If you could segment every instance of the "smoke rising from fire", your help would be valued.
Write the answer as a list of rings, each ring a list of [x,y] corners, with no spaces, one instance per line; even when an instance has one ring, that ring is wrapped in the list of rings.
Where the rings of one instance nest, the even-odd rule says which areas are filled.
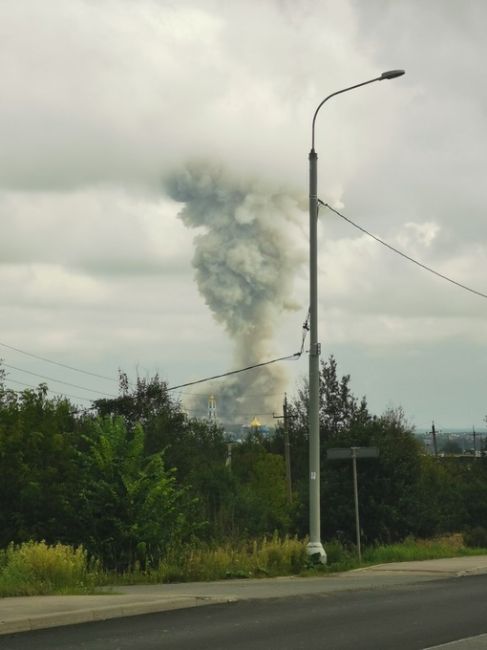
[[[303,198],[268,186],[259,181],[235,178],[219,166],[192,162],[178,173],[172,175],[166,185],[171,198],[185,204],[179,215],[185,225],[199,230],[194,239],[195,250],[193,260],[198,288],[217,321],[222,324],[235,345],[233,364],[237,368],[264,361],[277,355],[272,341],[277,327],[287,311],[303,307],[291,299],[293,276],[303,260],[303,253],[298,244],[296,235],[303,220]],[[225,421],[242,421],[240,414],[262,413],[264,421],[280,406],[286,384],[286,371],[281,363],[240,374],[214,384],[207,391],[218,394],[218,415]],[[296,351],[299,335],[297,331],[296,341],[289,342],[288,354]]]

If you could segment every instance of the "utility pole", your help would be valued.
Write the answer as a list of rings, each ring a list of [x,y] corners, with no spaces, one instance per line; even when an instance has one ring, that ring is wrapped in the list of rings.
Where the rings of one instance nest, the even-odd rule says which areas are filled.
[[[288,410],[287,395],[285,394],[283,406],[284,424],[284,448],[286,471],[286,479],[288,499],[289,503],[292,503],[292,482],[291,467],[290,444],[289,438],[288,417]]]
[[[476,433],[474,425],[472,428],[473,441],[474,457],[476,457],[476,438],[477,434]]]
[[[435,457],[439,456],[438,455],[437,442],[435,424],[433,420],[432,425],[432,429],[431,431],[433,444],[433,448]]]
[[[232,465],[232,448],[234,443],[232,442],[228,442],[227,445],[227,455],[225,463],[225,466],[228,467],[228,468],[231,473]]]
[[[308,405],[309,445],[309,541],[307,547],[307,554],[323,564],[327,563],[327,556],[321,541],[321,514],[320,475],[321,471],[320,458],[320,423],[319,419],[320,399],[320,361],[321,347],[318,337],[318,242],[317,231],[318,209],[318,157],[315,148],[315,125],[317,116],[324,103],[336,96],[363,86],[386,79],[390,80],[404,75],[404,70],[389,70],[374,78],[334,92],[323,99],[316,109],[313,116],[311,134],[311,149],[308,156],[309,164],[309,292],[310,298],[309,307],[310,323]]]
[[[285,393],[283,405],[283,416],[277,416],[273,414],[273,419],[283,419],[284,450],[286,474],[286,482],[288,503],[292,503],[292,485],[291,464],[290,443],[289,438],[288,417],[289,419],[287,396]]]
[[[351,447],[352,453],[353,477],[354,495],[355,513],[356,535],[357,550],[358,554],[359,564],[362,560],[361,549],[361,539],[360,528],[359,509],[358,490],[357,469],[356,462],[357,454],[357,450],[355,447]]]

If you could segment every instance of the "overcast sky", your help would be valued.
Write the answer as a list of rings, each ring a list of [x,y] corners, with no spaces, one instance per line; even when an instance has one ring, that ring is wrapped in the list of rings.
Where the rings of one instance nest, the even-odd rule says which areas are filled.
[[[48,377],[49,388],[87,399],[100,396],[84,388],[116,394],[116,382],[72,372],[11,350],[8,346],[116,379],[118,367],[133,377],[158,374],[172,386],[298,351],[308,305],[307,174],[313,111],[326,95],[395,68],[406,69],[405,77],[370,85],[332,99],[318,115],[316,137],[319,166],[319,196],[365,228],[411,256],[462,283],[487,294],[486,198],[487,140],[487,4],[481,0],[187,0],[0,0],[0,344],[0,355],[6,364],[43,377],[7,367],[10,386],[20,389]],[[399,405],[415,427],[483,427],[487,408],[487,301],[419,269],[325,210],[320,213],[319,326],[323,357],[334,354],[341,374],[351,374],[351,388],[357,396],[365,395],[374,414]],[[291,398],[307,372],[307,355],[281,364],[274,376],[250,373],[233,415],[244,423],[257,413],[266,421],[279,410],[285,389]],[[231,397],[214,384],[218,409]],[[210,388],[201,385],[191,391],[205,396]]]

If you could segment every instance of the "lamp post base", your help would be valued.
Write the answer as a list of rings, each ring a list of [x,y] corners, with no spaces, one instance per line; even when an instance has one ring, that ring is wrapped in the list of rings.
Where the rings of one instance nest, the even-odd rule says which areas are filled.
[[[324,548],[320,542],[308,542],[306,549],[307,555],[323,565],[327,565],[327,555]]]

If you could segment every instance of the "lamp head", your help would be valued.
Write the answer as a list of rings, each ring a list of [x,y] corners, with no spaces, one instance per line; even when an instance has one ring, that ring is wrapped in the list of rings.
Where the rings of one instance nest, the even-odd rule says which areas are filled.
[[[380,80],[387,79],[392,79],[401,76],[405,74],[405,72],[406,71],[398,69],[400,70],[392,70],[381,73]]]

